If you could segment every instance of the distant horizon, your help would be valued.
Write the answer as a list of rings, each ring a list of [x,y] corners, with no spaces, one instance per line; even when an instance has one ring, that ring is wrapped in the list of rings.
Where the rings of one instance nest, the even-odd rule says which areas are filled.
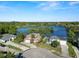
[[[0,21],[1,22],[39,22],[37,21]],[[79,22],[79,21],[45,21],[48,22]],[[41,22],[46,22],[44,21],[38,21]]]
[[[74,21],[21,21],[17,20],[19,21],[15,20],[11,20],[7,21],[7,20],[4,21],[0,20],[0,22],[79,22],[79,20],[77,21],[72,20]]]
[[[9,22],[13,21],[24,22],[79,22],[79,1],[0,1],[0,22]]]

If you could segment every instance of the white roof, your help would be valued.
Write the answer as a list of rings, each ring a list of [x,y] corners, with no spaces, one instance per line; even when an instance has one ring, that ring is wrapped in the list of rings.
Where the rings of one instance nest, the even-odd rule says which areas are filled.
[[[11,39],[12,37],[16,37],[16,35],[8,34],[4,34],[2,38],[1,39],[6,41]]]

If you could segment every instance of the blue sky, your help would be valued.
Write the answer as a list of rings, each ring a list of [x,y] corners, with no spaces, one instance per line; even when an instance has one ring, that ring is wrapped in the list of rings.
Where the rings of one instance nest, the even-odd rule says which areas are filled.
[[[0,21],[19,21],[34,22],[54,22],[69,21],[79,21],[79,1],[12,1],[14,2],[10,1],[0,1]]]

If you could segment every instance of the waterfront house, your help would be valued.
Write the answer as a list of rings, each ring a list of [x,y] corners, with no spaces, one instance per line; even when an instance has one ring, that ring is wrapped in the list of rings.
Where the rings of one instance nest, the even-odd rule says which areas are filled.
[[[40,41],[41,39],[41,37],[39,33],[33,33],[26,35],[26,36],[24,40],[24,42],[29,43],[35,43]]]

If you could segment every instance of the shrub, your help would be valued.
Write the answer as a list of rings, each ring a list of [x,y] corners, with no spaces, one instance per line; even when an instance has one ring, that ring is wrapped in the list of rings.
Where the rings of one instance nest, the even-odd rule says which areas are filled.
[[[2,38],[2,35],[0,33],[0,38]]]
[[[12,53],[9,51],[5,53],[0,51],[0,58],[15,58],[15,57],[14,53]]]
[[[43,38],[42,41],[44,43],[45,43],[49,40],[47,38]]]
[[[4,53],[0,51],[0,58],[4,58]]]
[[[0,47],[1,46],[5,47],[6,45],[4,43],[0,43]]]
[[[60,43],[56,40],[54,41],[52,41],[51,44],[52,47],[56,47],[60,45]]]

